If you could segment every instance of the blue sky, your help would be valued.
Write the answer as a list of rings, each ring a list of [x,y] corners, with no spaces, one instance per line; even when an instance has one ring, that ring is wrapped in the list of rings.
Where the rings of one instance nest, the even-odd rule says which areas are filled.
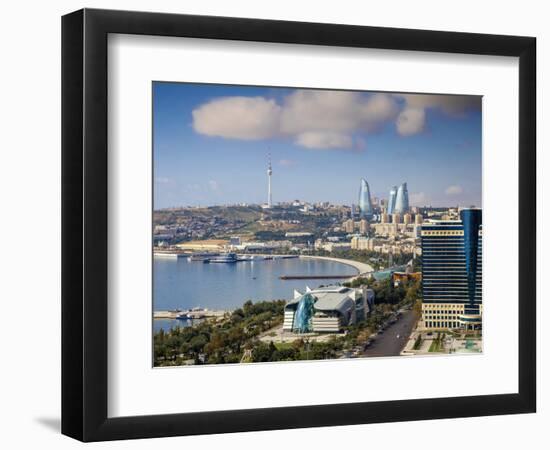
[[[273,202],[297,199],[313,202],[326,201],[341,204],[357,203],[359,181],[363,176],[369,183],[372,195],[386,199],[391,186],[407,181],[412,205],[424,206],[471,205],[481,206],[481,99],[477,97],[334,91],[155,82],[153,86],[153,109],[154,207],[188,206],[267,202],[267,159],[270,152],[273,166]]]

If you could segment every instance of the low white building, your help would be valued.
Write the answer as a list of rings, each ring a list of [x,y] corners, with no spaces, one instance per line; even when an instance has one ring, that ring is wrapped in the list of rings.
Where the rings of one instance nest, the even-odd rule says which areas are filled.
[[[366,318],[374,302],[374,290],[366,288],[350,288],[342,286],[330,286],[311,290],[308,286],[305,293],[294,291],[294,298],[285,305],[283,330],[298,333],[339,333],[343,327],[354,324]]]

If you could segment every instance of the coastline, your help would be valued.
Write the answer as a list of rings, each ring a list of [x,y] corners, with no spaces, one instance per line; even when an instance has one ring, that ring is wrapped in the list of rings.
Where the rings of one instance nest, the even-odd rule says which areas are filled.
[[[359,272],[354,276],[350,276],[350,278],[364,274],[374,272],[374,269],[368,264],[346,259],[330,257],[323,256],[305,255],[300,255],[299,258],[302,259],[319,259],[344,264],[355,268]]]

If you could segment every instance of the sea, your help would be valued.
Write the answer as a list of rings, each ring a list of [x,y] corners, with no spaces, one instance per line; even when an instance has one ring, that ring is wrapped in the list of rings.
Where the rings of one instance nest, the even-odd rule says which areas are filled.
[[[343,279],[282,280],[278,277],[285,275],[357,275],[357,270],[351,266],[337,262],[324,260],[295,258],[266,260],[244,261],[229,264],[219,263],[206,264],[200,261],[190,261],[186,258],[168,259],[154,258],[153,301],[154,310],[170,310],[179,309],[184,310],[199,307],[214,310],[230,310],[240,307],[248,300],[255,302],[264,300],[293,299],[294,288],[304,293],[306,286],[313,288],[323,285],[342,283]],[[157,332],[161,329],[168,330],[175,326],[189,326],[193,322],[176,320],[154,319],[152,331]]]

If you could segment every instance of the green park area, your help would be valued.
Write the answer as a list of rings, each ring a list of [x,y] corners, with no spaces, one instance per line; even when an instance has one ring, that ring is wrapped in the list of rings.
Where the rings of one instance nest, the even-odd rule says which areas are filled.
[[[437,333],[437,335],[435,339],[433,339],[428,351],[431,352],[438,352],[442,351],[444,347],[445,333]]]
[[[208,319],[191,326],[179,326],[166,331],[162,330],[154,334],[154,366],[176,366],[188,364],[221,364],[247,362],[265,362],[331,359],[339,358],[352,349],[366,345],[372,335],[378,328],[401,308],[415,304],[415,312],[418,308],[419,283],[412,282],[395,288],[389,279],[380,281],[368,280],[359,278],[348,284],[354,288],[366,284],[375,291],[376,303],[367,319],[345,328],[342,333],[331,335],[322,341],[299,336],[291,342],[277,343],[265,339],[282,326],[284,312],[285,300],[265,301],[254,303],[249,300],[241,307],[219,319]]]

